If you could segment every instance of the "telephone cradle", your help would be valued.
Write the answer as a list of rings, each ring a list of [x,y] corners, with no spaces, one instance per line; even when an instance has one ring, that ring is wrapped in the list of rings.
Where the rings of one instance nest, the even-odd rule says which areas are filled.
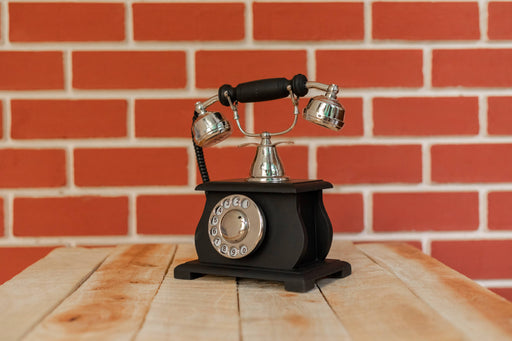
[[[343,278],[351,274],[351,265],[344,261],[326,258],[331,246],[333,233],[331,224],[322,201],[322,190],[333,186],[329,183],[321,180],[292,180],[274,183],[257,183],[241,179],[234,180],[206,182],[197,186],[196,190],[204,191],[206,195],[206,203],[195,233],[195,243],[198,259],[177,266],[174,270],[174,278],[191,280],[206,275],[214,275],[277,281],[283,282],[286,291],[305,292],[313,288],[318,279],[329,277]]]

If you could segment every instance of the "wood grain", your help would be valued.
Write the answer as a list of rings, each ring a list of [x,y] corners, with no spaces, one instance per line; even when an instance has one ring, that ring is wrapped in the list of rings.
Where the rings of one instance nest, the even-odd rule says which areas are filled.
[[[109,340],[113,339],[162,340],[318,340],[512,340],[512,304],[407,244],[360,244],[356,246],[349,242],[334,242],[329,257],[349,261],[354,269],[351,276],[341,279],[321,279],[313,290],[306,293],[286,292],[282,283],[208,276],[192,280],[177,280],[173,278],[174,267],[196,257],[193,244],[121,246],[113,249],[58,249],[0,287],[0,340]]]
[[[468,340],[512,340],[512,304],[499,296],[480,286],[466,277],[410,246],[405,244],[363,244],[358,247],[373,260],[387,269],[406,284],[411,291],[462,331]]]
[[[140,332],[135,340],[222,340],[226,341],[239,339],[239,320],[237,296],[237,284],[234,278],[207,276],[191,280],[184,280],[174,279],[173,274],[174,267],[187,261],[197,258],[193,244],[179,244],[175,258],[152,305]]]
[[[54,250],[45,257],[29,267],[9,281],[0,286],[0,340],[15,340],[20,338],[57,306],[64,299],[81,285],[101,263],[112,250],[111,248],[86,249],[82,248],[60,248]]]
[[[251,280],[239,280],[239,300],[242,337],[243,341],[258,340],[324,340],[328,339],[337,340],[350,340],[349,335],[316,287],[307,293],[295,293],[285,291],[283,283]]]
[[[157,291],[164,276],[174,253],[175,245],[134,245],[132,246],[119,246],[113,252],[89,279],[50,314],[27,336],[26,340],[94,340],[131,339],[140,328],[152,300]]]
[[[350,276],[342,279],[321,279],[318,284],[322,292],[353,340],[464,340],[463,334],[454,327],[434,310],[417,297],[399,280],[387,271],[376,264],[350,243],[338,243],[333,244],[329,257],[345,260],[351,263],[353,272]]]

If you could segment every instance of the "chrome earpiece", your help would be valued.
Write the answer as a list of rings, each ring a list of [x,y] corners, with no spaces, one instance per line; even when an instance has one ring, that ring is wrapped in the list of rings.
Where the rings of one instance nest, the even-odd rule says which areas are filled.
[[[199,116],[194,123],[192,129],[195,143],[199,146],[204,147],[210,147],[226,139],[231,135],[232,131],[230,123],[226,120],[223,117],[219,112],[206,112]]]
[[[196,111],[199,115],[192,125],[192,134],[194,138],[194,142],[201,147],[210,147],[226,139],[231,135],[232,131],[230,123],[226,120],[224,118],[220,112],[209,112],[205,111],[206,107],[217,101],[217,96],[215,96],[203,103],[200,102],[196,103]]]
[[[326,85],[312,82],[311,87],[319,88],[322,90],[326,90],[326,94],[311,98],[303,112],[303,118],[313,123],[330,129],[336,131],[340,130],[344,124],[343,120],[344,118],[345,110],[341,104],[337,101],[336,96],[338,89],[334,84],[330,85],[325,89]]]

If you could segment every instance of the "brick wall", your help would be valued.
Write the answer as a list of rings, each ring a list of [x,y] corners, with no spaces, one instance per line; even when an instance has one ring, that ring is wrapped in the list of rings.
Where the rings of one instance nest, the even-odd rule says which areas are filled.
[[[151,2],[126,1],[102,2],[0,2],[0,99],[1,103],[0,176],[0,283],[55,247],[65,245],[106,245],[137,242],[191,241],[204,199],[192,189],[199,181],[189,134],[194,101],[212,96],[219,85],[270,77],[288,77],[303,72],[310,79],[342,86],[341,101],[347,109],[345,128],[337,134],[302,121],[290,135],[296,144],[279,148],[288,175],[299,178],[322,178],[335,184],[334,190],[326,191],[325,200],[338,239],[361,241],[406,241],[503,295],[512,298],[512,38],[512,1],[390,2],[386,1],[272,2],[262,1],[190,2],[157,1]],[[254,151],[235,147],[244,141],[239,132],[223,144],[205,151],[212,179],[246,176]],[[241,105],[242,121],[251,129],[282,130],[291,120],[290,100]],[[217,105],[229,118],[231,111]]]

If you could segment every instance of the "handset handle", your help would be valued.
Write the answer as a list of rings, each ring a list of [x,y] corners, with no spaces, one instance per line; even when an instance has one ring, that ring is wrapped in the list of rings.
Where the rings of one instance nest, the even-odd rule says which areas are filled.
[[[309,89],[306,87],[307,77],[301,74],[297,74],[290,80],[283,78],[275,78],[258,80],[242,83],[233,88],[230,84],[225,84],[219,88],[218,95],[219,101],[226,106],[231,106],[225,94],[228,94],[232,102],[238,101],[243,103],[252,102],[259,102],[284,98],[290,95],[288,88],[288,86],[291,86],[291,91],[297,96],[305,96]]]

